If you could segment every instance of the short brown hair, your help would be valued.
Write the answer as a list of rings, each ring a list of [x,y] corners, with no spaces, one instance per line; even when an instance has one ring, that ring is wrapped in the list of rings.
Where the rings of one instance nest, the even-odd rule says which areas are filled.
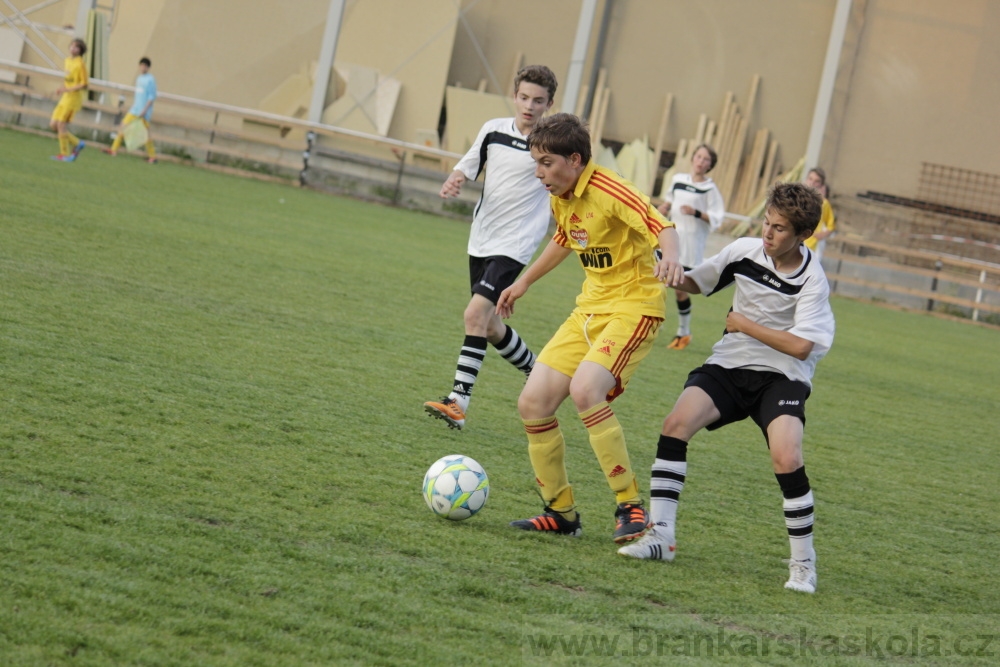
[[[70,44],[78,44],[80,52],[80,56],[86,55],[87,50],[87,46],[85,40],[78,38],[74,38],[76,39],[71,40]]]
[[[821,185],[826,185],[826,176],[825,172],[822,168],[818,167],[814,167],[807,172],[807,174],[815,173],[819,178],[821,182]]]
[[[765,210],[773,210],[780,215],[793,226],[796,235],[815,230],[820,221],[822,210],[822,198],[816,191],[801,183],[778,183],[771,188],[768,194]]]
[[[553,100],[557,89],[557,80],[553,72],[547,67],[543,65],[530,65],[521,68],[517,73],[514,82],[514,93],[517,93],[520,83],[526,82],[538,85],[545,88],[549,94],[549,101]]]
[[[544,152],[568,158],[575,153],[580,155],[582,163],[586,165],[591,159],[591,140],[586,124],[577,116],[567,113],[557,113],[542,119],[531,132],[528,138],[529,147]]]
[[[710,172],[716,166],[718,159],[717,153],[709,144],[705,143],[700,143],[691,154],[693,156],[699,150],[703,148],[707,151],[710,157],[710,165],[706,173]]]

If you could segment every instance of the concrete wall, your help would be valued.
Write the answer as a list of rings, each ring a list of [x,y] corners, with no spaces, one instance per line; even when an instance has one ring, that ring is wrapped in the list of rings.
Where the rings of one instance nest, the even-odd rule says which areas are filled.
[[[1000,101],[1000,3],[993,0],[868,0],[839,140],[821,159],[831,166],[833,188],[848,194],[869,190],[910,197],[915,196],[922,161],[1000,174],[1000,153],[994,148],[1000,140],[1000,127],[995,120]]]

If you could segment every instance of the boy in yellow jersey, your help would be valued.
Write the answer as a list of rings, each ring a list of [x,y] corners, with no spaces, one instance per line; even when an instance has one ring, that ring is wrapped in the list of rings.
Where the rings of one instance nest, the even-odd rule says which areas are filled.
[[[575,115],[561,113],[541,121],[527,139],[536,167],[535,173],[549,193],[558,231],[538,258],[498,299],[497,314],[509,318],[516,300],[524,295],[531,285],[576,251],[587,276],[573,312],[542,350],[517,403],[528,438],[530,460],[546,507],[542,515],[510,523],[514,528],[578,536],[582,528],[564,463],[565,441],[554,413],[567,397],[572,398],[617,503],[614,541],[621,544],[641,536],[648,523],[621,426],[608,403],[622,393],[638,364],[648,353],[666,313],[664,283],[673,287],[684,277],[678,258],[678,237],[672,223],[666,222],[640,191],[617,175],[592,161],[588,129]],[[653,256],[657,246],[662,250],[662,260]]]
[[[67,131],[67,125],[82,107],[86,88],[88,84],[88,73],[82,57],[87,51],[86,43],[81,39],[74,39],[69,46],[70,57],[65,59],[65,84],[56,90],[61,97],[51,116],[50,128],[57,132],[59,143],[59,154],[52,158],[56,160],[66,162],[74,161],[86,144]]]
[[[136,79],[135,86],[135,95],[133,104],[117,129],[117,135],[111,147],[102,150],[106,153],[115,157],[124,140],[124,128],[134,122],[141,122],[148,131],[153,109],[153,104],[157,96],[157,88],[154,76],[148,72],[152,64],[149,58],[142,57],[139,62],[139,74]],[[154,143],[152,138],[148,138],[145,145],[147,151],[149,164],[157,163]]]
[[[822,211],[820,221],[813,234],[804,241],[804,245],[815,255],[817,262],[821,261],[827,239],[835,232],[835,217],[827,195],[826,175],[823,169],[817,167],[810,170],[804,180],[804,184],[820,193],[822,197]]]

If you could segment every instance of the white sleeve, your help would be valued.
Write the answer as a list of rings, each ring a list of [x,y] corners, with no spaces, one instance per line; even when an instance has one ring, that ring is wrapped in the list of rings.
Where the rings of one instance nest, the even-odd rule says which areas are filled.
[[[832,345],[835,326],[834,317],[829,302],[829,288],[825,277],[816,276],[816,283],[805,290],[797,302],[793,325],[789,332],[801,338],[811,341],[814,345],[814,353],[825,355]]]
[[[716,230],[721,227],[725,214],[725,208],[722,196],[717,186],[713,185],[708,194],[708,210],[707,212],[708,222],[712,230]]]
[[[674,174],[670,183],[668,190],[662,194],[662,199],[667,202],[673,203],[674,195],[673,197],[674,184],[679,181],[678,174]]]
[[[480,130],[475,141],[469,150],[455,166],[453,170],[459,170],[470,180],[475,180],[479,174],[483,165],[481,161],[481,151],[483,143],[488,132],[488,124],[485,124]]]
[[[733,253],[732,249],[735,244],[730,244],[724,248],[717,254],[705,260],[689,271],[684,272],[686,276],[691,278],[698,286],[702,294],[708,296],[726,287],[733,282],[734,274],[726,271],[732,260]]]

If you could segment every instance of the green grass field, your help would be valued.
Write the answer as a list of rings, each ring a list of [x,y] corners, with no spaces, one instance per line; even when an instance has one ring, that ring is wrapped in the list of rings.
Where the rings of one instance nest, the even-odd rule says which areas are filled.
[[[506,524],[539,511],[516,402],[523,378],[491,351],[477,385],[466,431],[454,432],[423,414],[421,404],[450,390],[467,296],[466,224],[179,165],[107,157],[90,148],[75,165],[52,162],[55,140],[0,129],[0,665],[653,664],[994,664],[1000,654],[998,464],[1000,335],[997,330],[835,298],[838,338],[819,368],[807,415],[806,462],[816,495],[819,590],[814,597],[785,591],[787,547],[780,495],[761,436],[751,422],[695,437],[680,512],[678,558],[672,563],[624,560],[611,543],[613,500],[571,405],[560,412],[585,531],[580,539],[520,533]],[[637,468],[649,469],[660,427],[689,370],[703,361],[720,333],[731,295],[695,300],[694,344],[682,353],[665,350],[666,334],[616,405]],[[435,458],[465,453],[484,463],[493,485],[487,508],[468,521],[453,524],[431,515],[419,494],[423,473]],[[512,323],[537,352],[569,311],[583,274],[572,259],[531,289]],[[717,638],[714,647],[684,654],[678,640]],[[722,634],[741,637],[732,653]],[[854,653],[844,637],[862,637]]]

